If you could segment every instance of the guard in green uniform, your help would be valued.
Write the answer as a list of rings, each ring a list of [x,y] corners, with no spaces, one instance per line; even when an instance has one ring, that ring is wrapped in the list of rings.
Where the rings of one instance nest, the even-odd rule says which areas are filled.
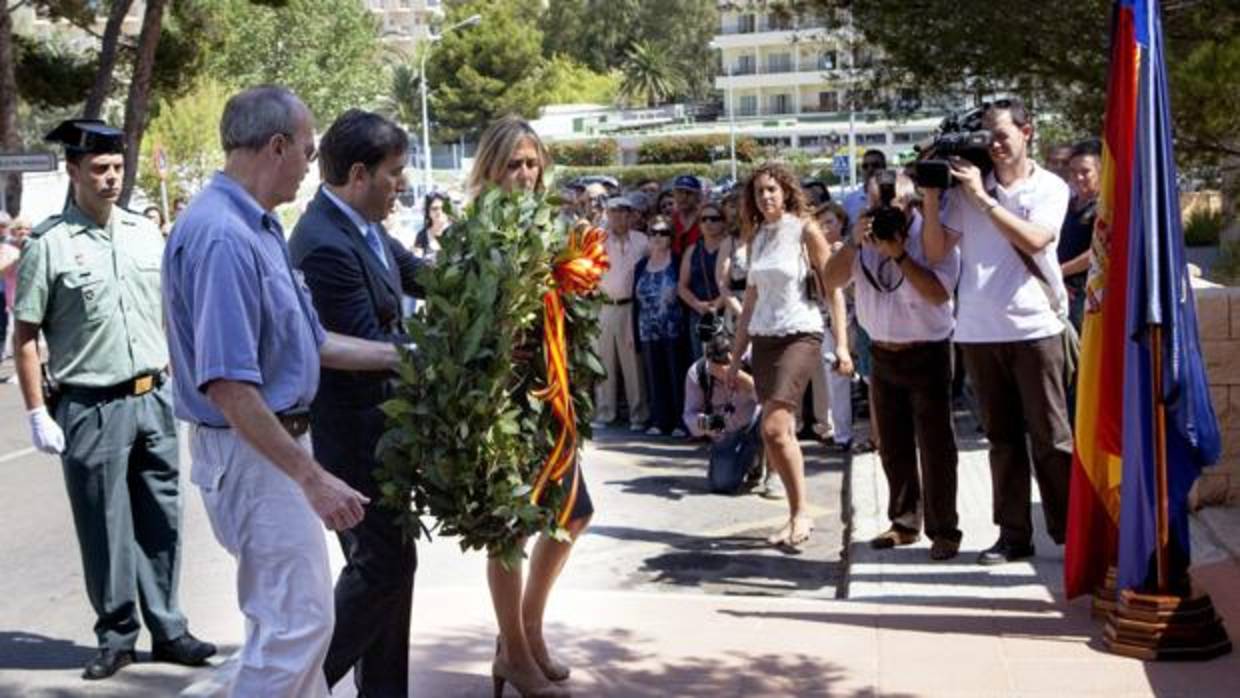
[[[31,234],[21,256],[15,305],[15,360],[35,446],[43,452],[60,455],[79,544],[88,596],[98,618],[94,626],[100,650],[84,669],[85,679],[103,679],[135,660],[134,647],[144,619],[153,641],[153,660],[201,666],[217,649],[191,636],[177,600],[180,547],[180,496],[177,437],[166,370],[168,359],[161,314],[160,271],[163,237],[147,218],[117,206],[124,173],[124,133],[95,120],[69,120],[58,125],[45,139],[65,145],[72,196],[63,213],[45,220]],[[41,368],[37,342],[41,330],[47,343],[48,364]]]

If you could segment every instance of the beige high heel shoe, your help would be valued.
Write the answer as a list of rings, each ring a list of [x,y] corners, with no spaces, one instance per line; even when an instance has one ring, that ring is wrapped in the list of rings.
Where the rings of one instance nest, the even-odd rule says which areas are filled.
[[[535,661],[546,678],[551,681],[557,683],[565,681],[571,676],[571,668],[564,664],[549,657],[547,665],[542,664],[535,656]],[[496,640],[496,656],[501,655],[502,637],[497,635]]]
[[[501,655],[497,655],[494,659],[492,664],[493,694],[494,698],[502,698],[506,682],[512,684],[522,698],[571,698],[571,693],[564,687],[549,683],[538,686],[523,685],[516,677]]]

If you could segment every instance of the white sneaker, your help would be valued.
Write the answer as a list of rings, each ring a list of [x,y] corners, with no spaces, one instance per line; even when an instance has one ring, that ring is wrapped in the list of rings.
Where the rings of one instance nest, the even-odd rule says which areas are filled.
[[[815,434],[816,434],[822,439],[832,438],[833,430],[830,425],[822,423],[816,423],[812,428]]]
[[[652,426],[644,432],[645,434],[651,436],[661,436],[662,434],[661,430],[658,427]]]
[[[629,431],[635,433],[643,433],[646,429],[643,425],[636,423],[631,423],[629,427]]]
[[[684,429],[680,427],[676,427],[673,431],[671,435],[676,438],[684,438],[688,436],[688,433]]]

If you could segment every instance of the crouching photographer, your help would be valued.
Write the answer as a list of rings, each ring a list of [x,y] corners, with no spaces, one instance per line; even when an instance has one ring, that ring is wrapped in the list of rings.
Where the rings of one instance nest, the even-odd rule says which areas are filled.
[[[711,438],[708,474],[709,487],[712,492],[732,494],[739,493],[756,485],[762,478],[762,445],[759,426],[757,398],[752,377],[746,368],[738,372],[735,389],[727,388],[726,374],[731,360],[732,337],[724,330],[721,321],[714,327],[714,316],[703,317],[699,332],[710,337],[703,340],[704,356],[692,364],[686,375],[683,420],[693,436]]]
[[[885,170],[870,180],[868,195],[869,208],[857,221],[850,241],[830,257],[826,270],[826,285],[832,289],[854,283],[857,321],[871,337],[871,414],[882,437],[878,450],[889,488],[889,529],[870,541],[878,549],[911,544],[919,540],[923,520],[926,534],[932,541],[930,558],[941,561],[957,556],[961,537],[956,506],[957,476],[957,452],[951,410],[953,305],[952,294],[960,268],[959,252],[947,256],[937,264],[928,263],[922,243],[922,217],[913,204],[916,193],[911,178]]]

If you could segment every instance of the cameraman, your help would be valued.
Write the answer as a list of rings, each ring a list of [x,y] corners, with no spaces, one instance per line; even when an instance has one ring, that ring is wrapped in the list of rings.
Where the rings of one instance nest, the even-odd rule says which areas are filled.
[[[683,421],[693,436],[711,438],[709,479],[711,491],[717,492],[736,493],[746,484],[753,484],[761,474],[757,456],[762,448],[759,426],[757,398],[752,375],[745,369],[738,371],[734,390],[728,390],[726,376],[731,357],[732,338],[719,323],[712,336],[704,342],[704,356],[690,366],[685,378]]]
[[[944,561],[957,555],[961,538],[956,505],[957,481],[957,450],[952,419],[952,370],[953,290],[960,270],[959,253],[953,250],[935,265],[927,261],[922,242],[923,219],[914,205],[915,191],[912,180],[906,175],[884,170],[869,180],[869,208],[857,222],[852,238],[828,260],[825,280],[829,289],[854,284],[857,321],[871,337],[871,412],[881,438],[879,453],[889,486],[889,529],[870,541],[873,548],[885,549],[918,541],[923,515],[926,533],[931,540],[930,558]]]
[[[992,565],[1033,556],[1030,481],[1030,453],[1040,489],[1048,532],[1057,543],[1064,541],[1073,445],[1066,404],[1066,342],[1065,325],[1067,299],[1054,247],[1068,206],[1070,189],[1062,179],[1037,165],[1028,155],[1033,133],[1032,116],[1018,98],[985,105],[980,125],[994,136],[988,151],[994,172],[984,175],[977,166],[961,158],[950,159],[950,174],[958,184],[940,197],[940,191],[924,187],[924,247],[929,261],[943,260],[958,247],[962,266],[958,295],[959,309],[955,334],[977,394],[984,429],[989,442],[994,498],[994,519],[1001,529],[998,541],[978,557],[978,564]]]

